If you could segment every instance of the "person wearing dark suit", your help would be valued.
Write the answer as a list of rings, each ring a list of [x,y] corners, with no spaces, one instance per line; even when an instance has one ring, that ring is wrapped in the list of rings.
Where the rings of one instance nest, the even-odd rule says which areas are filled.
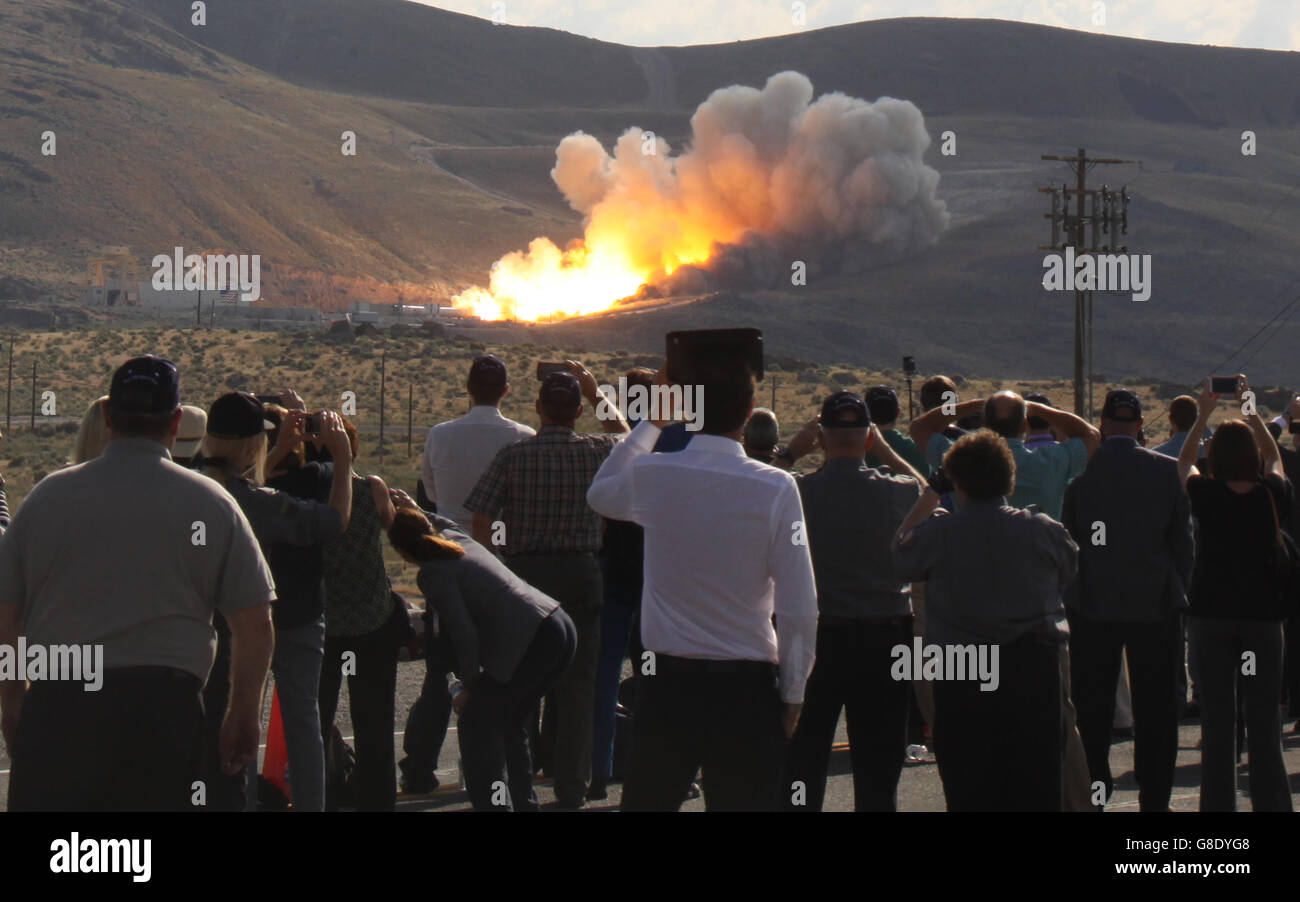
[[[1135,764],[1141,811],[1168,810],[1176,762],[1179,714],[1176,687],[1182,651],[1182,619],[1194,564],[1194,544],[1189,500],[1181,485],[1176,460],[1138,446],[1136,438],[1144,423],[1138,395],[1122,388],[1108,392],[1102,411],[1103,442],[1083,473],[1070,486],[1064,499],[1063,522],[1080,548],[1078,577],[1067,599],[1071,653],[1071,679],[1078,722],[1094,787],[1101,782],[1109,799],[1114,785],[1108,762],[1121,654],[1126,652],[1131,684],[1135,739]]]
[[[552,687],[573,659],[577,640],[576,628],[557,601],[522,580],[453,521],[436,515],[428,516],[410,504],[410,497],[395,491],[396,514],[389,530],[390,541],[404,559],[420,566],[417,582],[447,637],[457,665],[461,686],[452,692],[452,706],[459,716],[458,729],[465,783],[475,810],[536,810],[538,805],[532,782],[533,772],[528,741],[528,722],[546,691]],[[499,790],[509,785],[508,798]]]

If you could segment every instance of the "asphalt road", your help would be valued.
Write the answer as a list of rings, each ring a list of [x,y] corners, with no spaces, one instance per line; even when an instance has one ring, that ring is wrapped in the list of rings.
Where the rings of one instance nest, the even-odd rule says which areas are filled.
[[[470,809],[467,795],[459,788],[458,749],[454,718],[436,771],[442,786],[431,796],[398,796],[398,811],[450,811]],[[1177,811],[1196,811],[1198,806],[1200,728],[1196,722],[1186,721],[1181,725],[1177,768],[1171,807]],[[900,783],[898,805],[900,811],[945,811],[944,800],[938,770],[932,762],[904,767]],[[853,811],[853,788],[843,720],[837,733],[837,749],[833,753],[824,811]],[[1111,766],[1116,782],[1116,793],[1107,811],[1125,812],[1138,810],[1137,786],[1133,774],[1133,741],[1117,740],[1111,750]],[[401,757],[401,745],[406,713],[418,696],[424,673],[424,662],[403,662],[398,665],[396,737],[397,757]],[[1300,810],[1300,735],[1291,733],[1291,722],[1284,727],[1284,750],[1296,810]],[[8,755],[0,743],[0,811],[7,808],[9,769]],[[1238,770],[1239,810],[1249,811],[1248,767],[1244,757]],[[588,804],[585,811],[610,811],[618,809],[621,786],[611,783],[608,800]],[[345,688],[341,698],[337,722],[345,737],[351,737],[351,724]],[[538,782],[538,794],[545,808],[554,808],[554,795],[547,780]],[[693,799],[682,806],[684,811],[704,811],[703,799]]]

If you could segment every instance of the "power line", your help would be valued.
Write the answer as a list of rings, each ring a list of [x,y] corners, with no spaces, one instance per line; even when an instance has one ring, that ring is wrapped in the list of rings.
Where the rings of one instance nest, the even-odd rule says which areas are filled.
[[[1204,375],[1202,379],[1210,377],[1233,359],[1283,315],[1300,303],[1300,295],[1297,295],[1286,304],[1267,322],[1229,354],[1226,358]],[[1259,353],[1257,348],[1255,353]]]

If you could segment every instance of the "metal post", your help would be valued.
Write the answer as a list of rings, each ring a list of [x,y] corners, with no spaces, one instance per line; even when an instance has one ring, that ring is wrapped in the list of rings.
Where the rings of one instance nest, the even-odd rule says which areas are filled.
[[[913,420],[914,416],[913,395],[913,377],[909,374],[906,378],[908,390],[908,394],[909,414],[908,418],[909,422]]]
[[[32,394],[31,413],[30,428],[34,430],[36,410],[37,367],[37,363],[34,359],[32,367]]]
[[[379,454],[380,464],[382,465],[384,461],[385,404],[385,390],[386,352],[381,352],[380,396],[379,449]]]
[[[408,459],[413,455],[413,383],[408,386]]]
[[[1083,349],[1085,324],[1084,313],[1084,293],[1076,288],[1075,294],[1076,306],[1076,317],[1074,347],[1074,395],[1076,415],[1087,418],[1084,408],[1084,358]],[[1077,182],[1076,209],[1077,213],[1074,240],[1076,254],[1082,253],[1086,247],[1084,239],[1084,207],[1086,172],[1086,156],[1084,148],[1079,147],[1076,168]],[[1068,274],[1071,281],[1075,282],[1076,272],[1072,271]]]
[[[13,341],[11,340],[8,345],[8,372],[7,393],[6,416],[6,423],[5,432],[7,436],[11,431],[12,390],[13,378]]]

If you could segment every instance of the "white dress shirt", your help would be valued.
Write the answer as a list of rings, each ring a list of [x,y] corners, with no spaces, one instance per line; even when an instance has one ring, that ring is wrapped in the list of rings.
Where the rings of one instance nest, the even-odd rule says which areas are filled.
[[[661,430],[644,420],[612,452],[597,474],[587,495],[591,507],[608,518],[637,522],[645,529],[645,560],[640,633],[645,649],[678,657],[711,660],[759,660],[779,664],[781,695],[786,703],[800,703],[814,659],[818,613],[814,573],[802,523],[804,515],[796,482],[790,474],[747,457],[741,445],[732,439],[699,433],[682,452],[650,453]],[[772,628],[774,611],[779,631]]]
[[[421,477],[426,495],[437,504],[438,513],[456,522],[468,532],[472,529],[472,514],[462,506],[499,449],[515,441],[536,435],[533,429],[503,416],[497,407],[490,405],[475,405],[462,417],[436,425],[428,431],[421,463]]]

